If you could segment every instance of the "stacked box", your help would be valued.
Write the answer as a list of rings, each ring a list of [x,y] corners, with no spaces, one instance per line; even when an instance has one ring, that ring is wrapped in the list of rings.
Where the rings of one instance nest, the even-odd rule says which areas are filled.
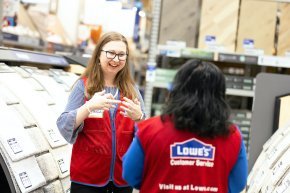
[[[226,87],[229,88],[235,89],[248,90],[254,90],[254,78],[252,77],[236,76],[231,75],[227,75],[225,76],[226,80]]]
[[[199,33],[198,48],[208,48],[208,44],[214,44],[218,46],[224,47],[226,51],[235,52],[235,46],[237,27],[238,22],[239,0],[221,0],[217,2],[216,0],[202,0],[202,6],[201,17]]]
[[[196,47],[196,38],[198,30],[198,22],[200,13],[200,1],[198,0],[163,0],[162,5],[159,34],[159,44],[166,44],[166,42],[170,40],[177,41],[184,41],[188,47]]]
[[[252,0],[242,0],[240,13],[239,20],[238,32],[237,47],[236,52],[240,53],[244,53],[245,49],[257,49],[264,51],[264,54],[271,55],[275,52],[274,44],[275,40],[276,17],[277,13],[277,2],[266,1]]]
[[[239,128],[242,134],[243,138],[247,151],[247,153],[249,149],[250,135],[250,128],[251,124],[252,112],[248,110],[240,110],[236,109],[238,110],[232,110],[231,113],[231,117],[230,119],[232,123],[236,124]]]
[[[278,34],[277,51],[277,55],[284,56],[286,52],[290,52],[290,40],[289,42],[290,36],[290,4],[288,3],[279,3],[278,6],[279,12],[280,10],[280,15],[279,19],[280,23],[278,27]]]

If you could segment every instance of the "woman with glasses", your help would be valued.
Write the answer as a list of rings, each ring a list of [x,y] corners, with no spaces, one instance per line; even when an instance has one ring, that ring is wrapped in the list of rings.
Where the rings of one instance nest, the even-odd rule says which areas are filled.
[[[139,91],[134,83],[130,73],[130,67],[128,61],[129,52],[128,43],[124,36],[115,32],[111,32],[103,35],[98,42],[86,69],[74,86],[68,100],[65,110],[60,116],[57,121],[58,128],[63,136],[68,142],[73,144],[70,170],[71,184],[71,193],[132,193],[132,188],[122,179],[122,157],[127,150],[133,138],[135,130],[134,125],[137,122],[145,118],[144,109],[144,103]]]
[[[172,89],[162,115],[149,119],[138,124],[138,130],[136,136],[123,159],[123,177],[132,186],[140,189],[140,193],[157,193],[161,192],[172,193],[182,192],[195,193],[239,193],[245,188],[247,177],[247,157],[243,141],[242,136],[237,126],[229,122],[229,108],[225,98],[225,78],[221,71],[214,64],[207,62],[195,60],[190,60],[181,67],[177,73],[174,80]]]

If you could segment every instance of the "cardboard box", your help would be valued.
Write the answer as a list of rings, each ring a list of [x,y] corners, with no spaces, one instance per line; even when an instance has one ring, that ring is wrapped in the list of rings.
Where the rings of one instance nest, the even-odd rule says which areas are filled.
[[[166,41],[172,40],[175,41],[185,41],[187,47],[196,47],[196,40],[199,17],[200,13],[199,14],[200,0],[163,0],[162,5],[160,18],[159,35],[159,44],[166,44]]]
[[[237,27],[238,22],[239,0],[221,0],[217,2],[216,0],[202,0],[202,7],[200,24],[198,44],[198,48],[205,49],[203,48],[208,48],[208,44],[214,44],[218,46],[224,47],[226,51],[235,52],[235,46]]]
[[[250,0],[242,0],[240,13],[239,20],[238,32],[237,47],[236,52],[241,53],[245,53],[245,48],[250,49],[260,49],[264,51],[264,54],[271,55],[275,52],[274,46],[275,36],[276,21],[277,9],[277,2],[266,1]]]
[[[277,51],[277,55],[284,56],[287,51],[289,55],[290,49],[290,40],[289,42],[290,36],[290,3],[280,3],[278,4],[279,14],[279,19],[280,23],[278,27],[278,34]]]

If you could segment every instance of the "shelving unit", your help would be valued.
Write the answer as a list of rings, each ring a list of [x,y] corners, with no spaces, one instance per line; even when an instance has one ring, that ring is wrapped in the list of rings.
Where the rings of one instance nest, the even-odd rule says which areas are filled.
[[[24,49],[41,51],[44,50],[45,46],[43,41],[41,38],[39,33],[32,22],[23,4],[19,4],[17,14],[17,21],[16,26],[2,26],[1,30],[2,32],[3,39],[2,43],[4,46]]]
[[[3,45],[10,46],[8,47],[13,47],[24,48],[34,50],[38,50],[40,51],[44,49],[44,42],[40,39],[33,38],[24,36],[19,36],[14,34],[3,32],[2,31],[3,41]]]
[[[290,68],[290,57],[281,57],[260,55],[260,56],[255,55],[243,54],[230,53],[216,52],[204,50],[193,48],[174,48],[170,46],[167,47],[163,45],[164,46],[158,46],[159,50],[157,52],[157,58],[155,62],[155,66],[150,68],[150,71],[146,72],[150,74],[150,79],[147,78],[147,84],[151,84],[152,88],[146,89],[145,93],[146,92],[152,92],[153,88],[168,88],[170,85],[170,81],[172,81],[174,74],[168,75],[164,78],[160,70],[165,69],[169,70],[176,69],[186,61],[192,58],[205,60],[210,61],[215,63],[220,67],[222,63],[224,66],[241,65],[245,69],[243,75],[239,77],[250,77],[254,78],[260,72],[267,71],[267,67],[274,68]],[[254,97],[254,85],[253,89],[249,89],[245,90],[241,89],[227,88],[226,94],[228,95],[246,97]],[[148,110],[149,108],[148,114],[151,114],[151,102],[145,98],[145,104]],[[254,75],[251,74],[251,68],[259,68],[254,73]],[[172,65],[170,64],[176,62]]]
[[[44,15],[35,11],[29,11],[30,6],[26,6],[23,4],[18,2],[19,6],[17,13],[17,22],[16,26],[2,26],[0,36],[0,46],[4,45],[2,46],[13,48],[24,49],[34,51],[44,51],[50,53],[56,53],[71,54],[75,51],[73,45],[65,34],[64,30],[62,28],[61,24],[56,16],[52,14]],[[55,36],[57,35],[62,38],[62,42],[54,41],[56,40],[48,37],[51,32],[53,32]],[[2,16],[2,13],[0,9],[0,16]],[[55,24],[55,27],[50,25]]]
[[[248,152],[249,154],[250,142],[251,113],[255,92],[255,77],[261,72],[268,71],[268,67],[271,71],[274,68],[290,68],[290,58],[278,56],[280,57],[271,56],[230,53],[204,50],[193,48],[178,48],[174,46],[158,45],[157,48],[155,66],[151,66],[147,72],[150,74],[150,78],[147,77],[147,84],[151,84],[151,87],[146,86],[145,94],[147,92],[152,93],[149,100],[145,96],[145,104],[151,116],[158,115],[161,113],[162,106],[165,101],[173,79],[178,68],[189,59],[200,59],[212,62],[219,66],[222,70],[226,68],[234,67],[238,69],[242,69],[242,74],[229,74],[229,72],[225,72],[227,87],[226,91],[227,99],[230,105],[237,113],[231,116],[232,121],[238,125],[241,129]],[[250,116],[244,117],[239,117],[236,115],[240,115],[245,111]]]

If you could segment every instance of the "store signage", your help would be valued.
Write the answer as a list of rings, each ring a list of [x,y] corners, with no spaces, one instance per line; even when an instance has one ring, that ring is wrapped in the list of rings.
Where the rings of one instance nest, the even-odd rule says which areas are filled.
[[[267,66],[275,66],[275,67],[277,66],[276,57],[272,56],[259,56],[258,61],[258,65]]]
[[[264,66],[272,66],[277,67],[290,68],[290,58],[288,57],[271,56],[259,56],[258,64]]]
[[[156,63],[150,63],[147,65],[146,78],[146,82],[153,82],[155,81],[156,71]]]
[[[244,39],[243,42],[243,47],[246,49],[250,49],[254,48],[254,40],[252,39]]]
[[[216,37],[211,35],[206,35],[205,38],[205,44],[207,45],[211,45],[216,43]]]
[[[244,55],[236,54],[222,53],[218,53],[218,61],[227,62],[240,63],[253,64],[257,64],[258,60],[258,56]]]
[[[3,38],[4,40],[15,41],[17,42],[18,40],[18,35],[7,33],[3,32],[2,35],[3,33]]]
[[[32,186],[31,180],[30,179],[26,171],[19,173],[20,181],[21,179],[22,184],[24,187],[26,189]]]
[[[181,56],[183,57],[192,58],[203,59],[210,60],[214,60],[214,52],[210,51],[208,51],[192,48],[185,48],[181,50]]]
[[[177,70],[168,69],[164,69],[158,68],[156,71],[156,76],[155,81],[160,82],[162,82],[169,83],[173,81],[174,77],[177,72]]]

